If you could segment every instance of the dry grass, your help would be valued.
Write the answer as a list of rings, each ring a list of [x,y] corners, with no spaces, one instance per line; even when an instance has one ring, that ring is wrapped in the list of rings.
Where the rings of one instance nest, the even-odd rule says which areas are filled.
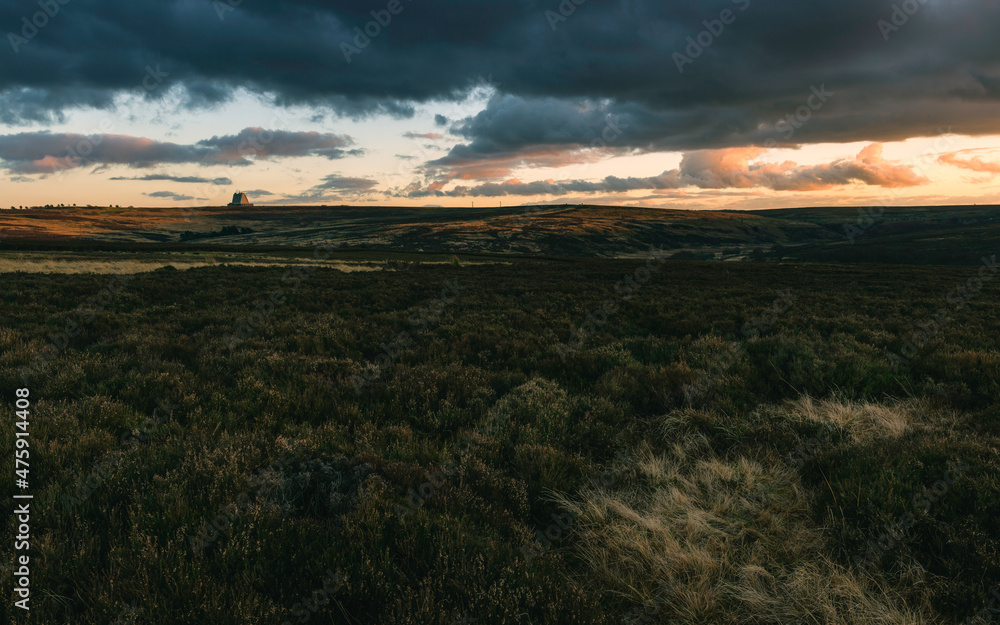
[[[780,411],[793,420],[797,419],[833,426],[842,434],[857,442],[863,441],[873,436],[898,438],[920,423],[929,411],[926,401],[916,400],[891,404],[863,401],[841,401],[831,398],[817,401],[807,395],[796,400],[788,401]]]
[[[168,267],[180,270],[219,265],[250,266],[292,266],[311,265],[334,269],[342,272],[377,271],[383,268],[377,265],[337,262],[313,263],[253,262],[216,262],[212,260],[188,261],[181,260],[147,261],[126,260],[118,261],[81,260],[25,260],[14,258],[0,258],[0,273],[12,273],[19,272],[39,274],[132,274],[149,272]]]
[[[576,555],[586,563],[587,576],[606,591],[630,602],[655,606],[654,622],[694,624],[900,624],[933,623],[928,606],[905,605],[896,594],[830,560],[825,532],[810,521],[808,500],[796,473],[779,462],[767,466],[743,454],[725,458],[715,454],[703,434],[689,432],[659,455],[644,445],[637,451],[638,462],[629,470],[623,486],[582,491],[580,502],[561,497],[559,503],[580,515],[576,524]],[[908,574],[915,583],[923,578],[923,572],[914,564]],[[889,418],[887,428],[898,428],[898,422]]]
[[[189,269],[195,267],[210,266],[214,264],[209,262],[174,262],[124,261],[91,261],[23,260],[4,258],[0,260],[0,273],[9,273],[20,272],[38,274],[129,274],[150,272],[170,265],[179,270]]]
[[[149,272],[168,267],[180,270],[211,266],[292,267],[306,266],[328,268],[347,273],[381,271],[400,271],[426,265],[454,265],[457,257],[444,261],[426,260],[412,261],[410,265],[395,264],[387,261],[347,261],[336,259],[306,261],[265,255],[242,255],[241,260],[232,260],[230,253],[217,256],[183,253],[154,255],[140,259],[120,256],[116,254],[70,253],[53,254],[49,253],[0,253],[0,274],[21,272],[35,274],[132,274]],[[460,266],[472,266],[492,264],[510,265],[506,262],[461,260]]]

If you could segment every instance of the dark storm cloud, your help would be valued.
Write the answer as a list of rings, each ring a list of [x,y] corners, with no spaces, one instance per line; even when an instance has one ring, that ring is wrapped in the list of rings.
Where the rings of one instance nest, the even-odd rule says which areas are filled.
[[[417,102],[461,99],[487,77],[503,91],[478,117],[451,122],[466,141],[438,165],[447,168],[494,157],[589,145],[602,133],[609,114],[628,126],[612,145],[621,150],[687,150],[764,145],[770,138],[781,144],[860,140],[885,141],[932,134],[949,125],[956,134],[996,133],[1000,102],[1000,41],[994,35],[1000,4],[975,0],[898,0],[914,14],[894,13],[891,1],[851,0],[791,3],[774,0],[709,0],[692,4],[628,0],[583,2],[565,21],[552,21],[545,11],[559,11],[558,0],[448,0],[409,3],[382,28],[370,15],[388,4],[308,0],[242,3],[231,11],[217,12],[209,0],[166,0],[140,3],[121,0],[72,0],[27,42],[5,48],[0,75],[0,121],[43,122],[74,106],[106,106],[115,90],[133,89],[151,67],[161,66],[171,86],[181,89],[189,106],[211,106],[226,100],[236,86],[272,96],[277,103],[325,105],[344,115],[411,115]],[[0,5],[0,26],[15,34],[39,6],[34,0],[17,0]],[[822,86],[834,95],[797,127],[774,127],[807,105],[812,87]],[[343,44],[359,47],[347,63]],[[720,22],[725,9],[733,12],[728,24]],[[165,97],[163,88],[147,97]]]
[[[30,123],[44,124],[65,122],[64,108],[73,106],[98,108],[111,106],[113,99],[111,92],[95,88],[71,89],[58,86],[42,88],[10,88],[6,86],[0,93],[0,123],[11,125]]]
[[[327,133],[274,131],[258,128],[248,128],[235,135],[217,136],[189,145],[158,141],[142,137],[101,134],[88,136],[71,133],[30,132],[0,136],[0,160],[9,171],[22,174],[44,174],[91,165],[127,165],[133,167],[148,167],[166,163],[195,163],[203,165],[221,165],[238,166],[251,164],[253,158],[263,159],[308,156],[321,156],[332,160],[363,154],[363,149],[343,149],[353,144],[351,137]]]
[[[247,128],[237,134],[217,137],[200,141],[198,145],[218,150],[222,155],[253,155],[260,158],[266,158],[272,156],[283,157],[306,156],[310,155],[323,156],[330,159],[339,159],[348,156],[360,156],[365,152],[361,149],[343,150],[354,142],[348,137],[329,133],[307,132],[273,131],[260,128]]]

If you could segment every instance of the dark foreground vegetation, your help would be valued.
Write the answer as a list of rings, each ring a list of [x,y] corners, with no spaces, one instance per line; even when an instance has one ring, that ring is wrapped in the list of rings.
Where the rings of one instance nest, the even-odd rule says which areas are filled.
[[[990,268],[667,262],[661,266],[638,260],[425,265],[402,271],[290,274],[283,268],[212,267],[129,276],[3,274],[0,301],[0,386],[10,416],[16,388],[30,387],[33,516],[32,623],[275,624],[287,622],[411,624],[672,623],[959,623],[987,607],[1000,582],[1000,339],[999,278]],[[0,480],[5,493],[16,492],[9,469]],[[4,449],[13,449],[13,428],[2,428]],[[115,280],[106,305],[93,298]],[[12,562],[12,544],[4,541],[2,562]],[[6,601],[7,619],[23,616]]]

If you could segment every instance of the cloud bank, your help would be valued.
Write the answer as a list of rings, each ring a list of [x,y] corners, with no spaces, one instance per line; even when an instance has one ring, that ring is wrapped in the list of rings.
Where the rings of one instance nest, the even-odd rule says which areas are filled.
[[[163,164],[193,163],[203,165],[246,166],[259,159],[319,156],[329,159],[337,159],[363,154],[363,149],[344,149],[354,143],[350,137],[328,133],[273,131],[257,128],[247,128],[235,135],[217,136],[191,144],[179,144],[132,136],[103,134],[86,136],[72,133],[30,132],[0,136],[0,160],[9,171],[18,174],[46,174],[93,165],[125,165],[138,168],[145,168]]]
[[[881,22],[891,19],[892,5],[861,0],[812,3],[809,7],[757,0],[709,0],[697,3],[587,2],[554,28],[545,11],[559,11],[558,0],[441,0],[431,3],[407,3],[348,64],[342,49],[373,21],[368,4],[344,1],[245,2],[221,12],[209,1],[169,0],[139,5],[123,0],[75,0],[26,43],[6,48],[0,68],[0,122],[31,124],[79,107],[111,108],[114,96],[139,85],[151,66],[168,75],[165,85],[145,97],[161,98],[175,88],[188,108],[212,107],[228,100],[236,88],[245,88],[280,105],[305,104],[360,118],[378,115],[410,116],[418,103],[460,100],[485,81],[498,85],[502,94],[478,117],[453,121],[439,114],[435,124],[453,126],[471,154],[516,154],[550,146],[588,145],[602,130],[607,114],[620,116],[630,128],[618,139],[618,147],[648,150],[689,150],[760,145],[769,138],[792,143],[887,141],[934,134],[942,127],[969,136],[995,132],[1000,106],[1000,44],[991,27],[1000,22],[1000,4],[970,0],[926,0],[887,40]],[[812,88],[823,85],[836,95],[790,136],[774,126],[805,104]],[[684,54],[724,9],[736,10],[737,18],[679,73],[674,54]],[[0,20],[18,37],[18,25],[39,9],[34,1],[16,0],[0,5]]]
[[[816,191],[854,184],[892,188],[915,186],[929,182],[909,166],[889,161],[882,156],[882,144],[872,144],[864,148],[854,159],[842,159],[826,164],[802,166],[790,161],[779,163],[753,162],[767,151],[762,148],[734,148],[694,151],[685,154],[679,167],[656,176],[623,178],[611,176],[597,182],[581,180],[523,182],[514,179],[501,183],[485,183],[475,186],[459,186],[444,192],[438,184],[423,188],[417,185],[405,189],[401,194],[407,197],[515,196],[614,193],[647,190],[661,191],[690,188],[705,189],[745,189],[760,188],[781,191]]]

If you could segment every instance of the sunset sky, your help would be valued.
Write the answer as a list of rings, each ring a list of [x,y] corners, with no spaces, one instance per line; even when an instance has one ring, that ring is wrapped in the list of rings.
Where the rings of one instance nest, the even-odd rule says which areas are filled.
[[[230,0],[11,0],[0,5],[0,205],[72,204],[163,206],[223,205],[238,188],[258,204],[332,204],[446,206],[581,202],[683,208],[757,208],[840,205],[1000,204],[1000,3],[993,0],[824,1],[806,4],[768,0],[719,0],[680,4],[639,0],[385,0],[365,2]]]

